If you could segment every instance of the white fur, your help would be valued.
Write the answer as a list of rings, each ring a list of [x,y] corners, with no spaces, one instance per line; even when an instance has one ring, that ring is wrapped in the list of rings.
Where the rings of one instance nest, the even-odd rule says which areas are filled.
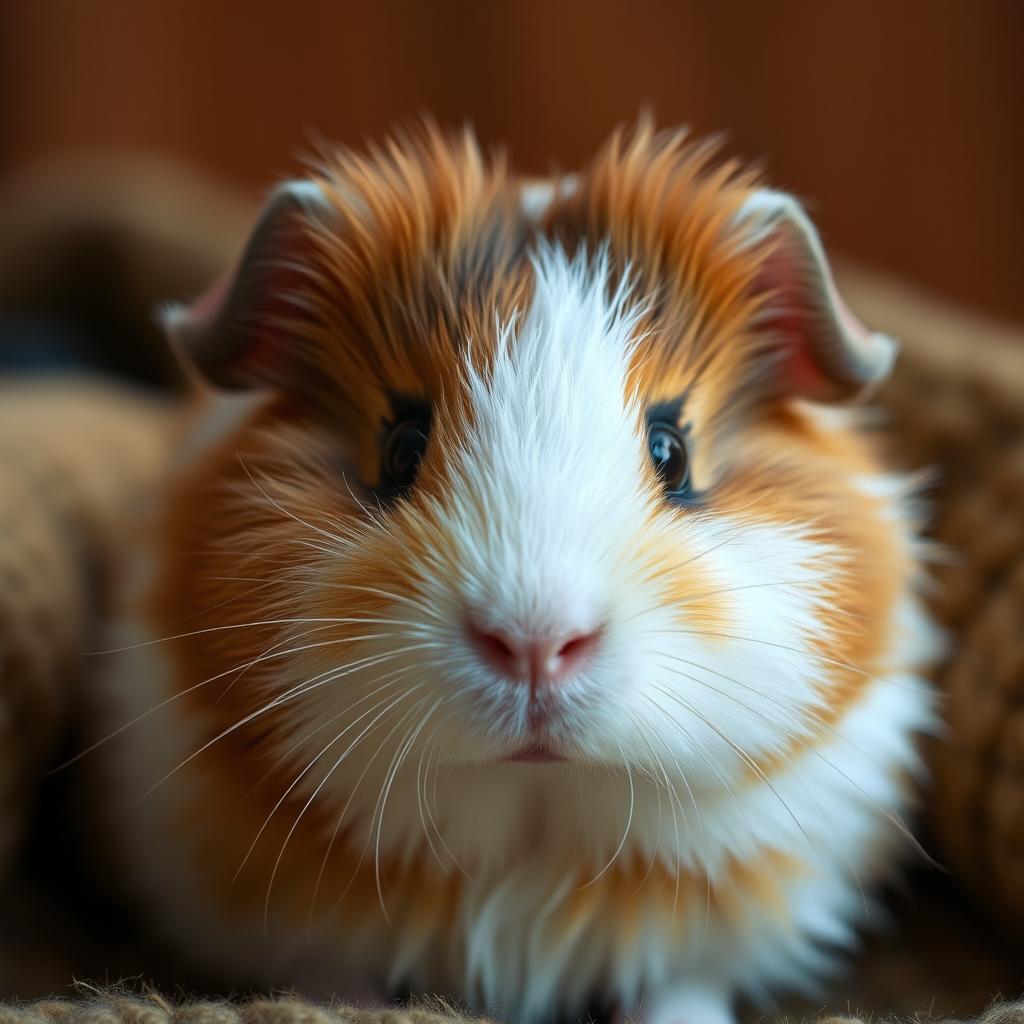
[[[750,514],[674,510],[647,481],[643,413],[626,386],[637,315],[627,286],[608,299],[604,258],[569,260],[554,247],[537,256],[535,298],[523,321],[503,325],[496,359],[486,370],[464,369],[476,426],[471,446],[446,453],[454,485],[432,511],[458,556],[415,567],[416,607],[395,605],[395,619],[413,620],[398,639],[418,648],[387,664],[405,679],[377,721],[338,700],[349,688],[322,686],[286,702],[299,735],[334,716],[340,744],[321,732],[307,739],[298,760],[312,764],[296,791],[346,813],[365,854],[420,855],[425,845],[420,786],[423,762],[437,764],[438,872],[465,869],[472,877],[456,920],[438,920],[425,931],[404,927],[399,906],[353,942],[326,909],[314,922],[312,953],[299,935],[262,934],[262,906],[234,927],[207,914],[201,878],[185,869],[189,837],[169,826],[201,780],[186,766],[137,808],[127,800],[132,784],[148,786],[196,748],[198,735],[174,702],[122,734],[107,782],[128,839],[131,862],[151,871],[140,883],[207,956],[278,984],[320,984],[379,966],[428,990],[452,989],[471,1006],[523,1021],[549,1015],[556,1004],[575,1011],[597,986],[632,1008],[645,999],[653,1024],[725,1019],[734,994],[763,998],[776,986],[803,986],[853,941],[853,928],[867,907],[858,886],[878,847],[896,846],[903,774],[917,769],[910,736],[930,725],[930,696],[913,674],[934,648],[926,625],[907,594],[890,661],[824,744],[811,745],[767,781],[751,772],[749,761],[782,752],[814,730],[828,667],[814,652],[825,579],[842,570],[838,557],[793,526],[772,526]],[[598,883],[586,929],[561,938],[553,920],[581,878],[599,878],[617,858],[656,859],[672,871],[706,871],[713,884],[738,860],[755,862],[768,850],[789,854],[803,869],[783,884],[787,916],[768,915],[751,906],[739,922],[709,913],[706,902],[666,906],[653,889],[637,890],[635,932],[613,918]],[[575,765],[498,763],[531,739],[526,689],[501,680],[474,654],[462,628],[465,614],[502,629],[602,628],[601,648],[592,665],[549,698],[546,742],[571,757]],[[654,536],[666,558],[727,599],[729,628],[704,632],[666,598],[642,565],[642,547]],[[166,699],[169,684],[156,647],[127,655],[109,687],[123,719]],[[283,662],[276,697],[331,666],[322,653]],[[864,482],[888,515],[898,516],[897,490],[875,479]],[[347,546],[342,543],[324,559],[324,580],[344,579]],[[387,655],[395,637],[361,645],[360,656]],[[371,666],[352,675],[352,684],[370,686],[381,671]],[[352,743],[367,728],[370,742]]]

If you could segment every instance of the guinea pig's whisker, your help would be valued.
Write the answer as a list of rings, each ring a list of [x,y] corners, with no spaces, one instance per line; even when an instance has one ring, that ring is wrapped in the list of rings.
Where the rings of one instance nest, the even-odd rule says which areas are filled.
[[[373,839],[374,831],[386,792],[389,790],[392,777],[401,761],[403,753],[410,738],[411,732],[406,732],[395,746],[395,750],[385,771],[380,790],[371,813],[367,835],[362,854],[359,859],[362,860]],[[399,723],[399,727],[404,726],[407,721],[411,722],[419,713],[424,701],[418,701],[403,714]],[[378,891],[379,896],[379,869],[377,873]],[[379,868],[379,860],[375,866]]]
[[[408,605],[417,612],[442,622],[443,617],[430,605],[413,596],[395,593],[381,588],[367,585],[345,583],[337,581],[323,581],[317,580],[317,587],[371,594],[398,603]],[[281,583],[280,576],[269,579],[261,577],[211,576],[206,579],[243,582],[272,583]],[[316,566],[300,566],[282,562],[297,571],[301,569],[314,574],[317,570]],[[294,586],[308,587],[308,580],[294,580]],[[408,625],[419,625],[413,623]]]
[[[740,700],[726,691],[712,686],[705,681],[686,673],[678,672],[675,674],[704,686],[722,696],[732,700],[740,706],[766,721],[771,721],[760,710]],[[858,874],[847,854],[841,853],[857,884],[866,912],[868,909],[868,904]],[[803,790],[807,796],[816,807],[820,815],[824,820],[828,820],[828,813],[811,791],[804,785]],[[790,738],[796,738],[787,732]]]
[[[718,766],[695,735],[670,711],[648,694],[643,694],[644,698],[658,711],[659,715],[668,718],[676,727],[690,749],[699,754],[704,762],[723,788],[734,802],[738,803],[739,798],[727,779],[722,774]],[[699,818],[699,809],[691,788],[687,785],[695,810]],[[685,778],[680,769],[680,774]]]
[[[291,633],[275,643],[261,653],[258,658],[252,660],[241,668],[220,694],[217,699],[217,703],[221,702],[238,682],[255,666],[282,655],[297,653],[316,645],[308,645],[297,647],[289,647],[287,646],[312,634],[334,627],[330,625],[316,627],[301,631],[297,634]],[[281,651],[282,647],[288,647],[287,651]]]
[[[441,771],[439,741],[435,741],[432,755],[428,755],[427,764],[423,782],[423,799],[428,823],[441,847],[459,872],[468,881],[476,885],[475,879],[450,847],[441,829],[437,819],[438,813],[439,795],[438,790]],[[439,723],[439,727],[445,725],[451,718],[454,712],[450,711]],[[433,756],[433,784],[430,783],[431,757]]]
[[[258,583],[265,586],[277,584],[281,582],[280,577],[256,577],[213,575],[205,575],[200,578],[210,581],[216,581]],[[240,596],[249,596],[248,593]]]
[[[439,786],[441,770],[440,755],[434,758],[433,782],[429,797],[427,796],[425,779],[424,794],[428,818],[432,824],[437,838],[446,852],[462,875],[471,883],[476,884],[476,880],[451,849],[445,838],[437,820],[439,803]],[[441,725],[445,725],[454,713],[454,709],[442,720]],[[440,754],[439,746],[436,753]]]
[[[670,779],[662,757],[652,746],[652,741],[657,741],[664,754],[672,764],[681,780],[685,781],[685,775],[666,744],[658,736],[653,736],[644,740],[658,765],[662,780],[671,796],[682,820],[684,827],[688,827],[687,816],[675,786]],[[676,862],[678,868],[678,845],[679,839],[678,822],[673,808],[674,825],[676,834]],[[644,723],[637,716],[633,716],[635,722],[642,729]],[[695,803],[693,810],[697,811]],[[698,810],[698,822],[700,827]]]
[[[369,707],[338,733],[314,756],[287,787],[261,825],[232,878],[232,883],[239,877],[263,833],[278,810],[307,773],[317,764],[321,757],[345,735],[361,721],[379,709],[389,698],[384,697]],[[401,681],[401,676],[412,670],[407,668],[398,672],[398,677],[378,687],[359,701],[347,707],[344,711],[348,712],[363,701],[384,691],[391,690]],[[291,748],[290,754],[301,745],[301,741]],[[316,789],[318,793],[323,781]],[[352,746],[345,753],[351,752]],[[344,753],[338,763],[345,757]]]
[[[380,686],[369,693],[365,692],[374,684],[382,684],[410,671],[410,667],[406,666],[378,676],[374,676],[367,680],[350,696],[354,698],[343,708],[315,726],[302,732],[288,748],[277,756],[263,774],[239,799],[243,801],[286,764],[293,759],[296,752],[308,741],[361,704],[387,687]]]
[[[219,543],[215,543],[205,548],[185,548],[169,549],[169,553],[186,558],[208,558],[220,556],[227,556],[238,559],[243,563],[259,563],[271,566],[284,567],[288,569],[301,568],[294,560],[286,557],[272,558],[264,550],[258,551],[228,548]]]
[[[271,653],[278,644],[274,644],[264,652],[247,662],[238,663],[223,671],[218,673],[173,694],[126,722],[57,766],[50,770],[50,774],[63,770],[123,733],[128,729],[184,696],[227,676],[234,672],[246,669],[262,661],[290,655],[292,651]],[[137,647],[169,641],[178,637],[167,637],[160,640],[156,640],[114,651],[97,653],[118,653],[135,649]],[[213,627],[212,629],[197,631],[180,636],[192,636],[198,633],[210,632],[220,628],[235,628],[233,627]],[[300,622],[316,620],[283,619],[276,622]],[[243,623],[238,627],[267,624],[265,623]],[[298,635],[308,635],[314,629]],[[336,624],[330,619],[330,625]],[[329,625],[317,628],[329,628]]]
[[[437,740],[433,743],[423,745],[417,765],[416,782],[417,804],[421,827],[429,848],[435,860],[445,875],[449,874],[449,866],[442,860],[435,844],[429,828],[425,812],[423,787],[425,783],[424,774],[424,760],[428,754],[433,754]]]
[[[693,675],[663,666],[661,666],[676,676],[693,682],[729,700],[779,731],[792,743],[797,743],[806,737],[787,728],[776,718],[771,718],[761,709],[746,703],[727,691],[717,687]],[[845,739],[830,723],[805,710],[816,726],[822,728],[834,738]],[[788,704],[773,700],[770,695],[762,694],[763,698],[774,706],[781,709],[787,714],[793,713],[796,709]],[[851,743],[854,749],[860,749]]]
[[[329,860],[341,828],[345,821],[350,807],[365,777],[391,737],[418,708],[419,701],[414,706],[406,711],[384,737],[356,780],[342,809],[338,816],[327,847],[323,856],[311,899],[311,915],[315,910],[316,903]],[[342,892],[328,912],[333,913],[344,899],[355,880],[372,836],[372,817],[367,840],[360,855],[356,860],[356,865],[352,875]],[[411,694],[424,684],[418,684],[401,695],[400,700]],[[336,765],[331,768],[328,778],[333,771]]]
[[[788,712],[798,710],[794,702],[782,701],[779,697],[760,690],[750,684],[708,666],[665,652],[660,652],[660,656],[688,665],[700,671],[707,672],[723,679]],[[835,739],[842,742],[870,761],[875,761],[874,756],[841,732],[835,726],[824,719],[820,710],[809,705],[800,709],[802,713],[810,716],[817,726],[826,730]],[[734,701],[739,702],[735,696],[727,691],[713,688],[705,680],[698,680],[701,684]],[[763,713],[752,707],[748,709],[764,717]]]
[[[429,782],[431,759],[439,750],[439,737],[429,744],[425,744],[421,753],[417,770],[417,799],[422,827],[429,847],[445,874],[449,873],[450,868],[439,855],[431,833],[431,828],[442,847],[457,869],[468,879],[469,875],[449,847],[438,825],[434,811],[431,807],[427,787]],[[450,718],[452,711],[438,723],[443,726]],[[435,765],[435,782],[439,767]],[[424,755],[427,761],[424,767]]]
[[[374,728],[382,718],[417,690],[424,684],[417,684],[405,690],[387,704],[355,738],[335,761],[303,805],[292,824],[282,844],[272,869],[264,902],[264,927],[267,928],[269,919],[269,909],[273,885],[288,845],[304,815],[337,769],[345,759]],[[394,728],[386,736],[384,742],[395,732]]]
[[[872,807],[894,826],[901,836],[908,840],[913,847],[925,860],[929,867],[943,871],[947,869],[930,854],[914,834],[909,826],[899,814],[891,811],[870,795],[847,774],[819,751],[812,748],[810,752],[835,772],[860,794],[867,804]]]
[[[684,772],[669,749],[666,741],[661,741],[686,789],[696,816],[701,839],[703,872],[705,876],[706,899],[705,912],[705,938],[709,927],[711,907],[711,877],[710,848],[702,816],[694,792]],[[662,716],[668,717],[675,725],[689,747],[698,753],[717,777],[728,795],[738,804],[738,799],[734,791],[694,736],[675,716],[648,694],[642,694],[648,703]],[[677,880],[675,900],[678,900],[679,885]]]
[[[826,875],[831,876],[827,863],[792,809],[778,791],[768,776],[752,757],[706,717],[690,704],[660,685],[655,684],[655,688],[700,720],[703,724],[721,738],[741,759],[772,793],[796,826],[821,866]]]
[[[646,699],[658,712],[671,720],[694,749],[698,750],[705,763],[710,767],[725,789],[734,804],[739,805],[739,799],[732,787],[706,753],[694,742],[694,738],[678,719],[649,695],[645,694]],[[683,708],[688,711],[719,735],[736,750],[735,745],[718,729],[681,698],[660,686],[655,686],[659,690]],[[820,860],[817,849],[811,842],[803,826],[791,809],[765,778],[766,783],[800,830],[816,858]],[[738,754],[757,772],[757,766],[753,764],[745,753],[737,750]]]
[[[214,744],[255,719],[288,701],[299,698],[316,689],[360,669],[384,663],[403,653],[414,651],[430,645],[408,645],[382,654],[372,655],[348,664],[340,669],[335,668],[324,672],[292,687],[255,711],[250,713],[219,733],[187,757],[148,790],[143,798],[149,795],[176,773]]]
[[[711,890],[710,853],[703,821],[695,797],[684,772],[665,741],[653,733],[652,738],[657,741],[672,764],[688,793],[695,813],[703,851],[702,866],[705,879],[706,896],[705,935],[709,926],[711,898]],[[679,816],[682,820],[685,829],[687,826],[687,817],[675,786],[671,782],[663,762],[650,745],[649,741],[645,741],[658,763],[664,782],[670,794],[670,806],[673,816],[675,845],[674,850],[675,882],[673,904],[673,918],[677,914],[680,888],[683,865],[680,854]],[[642,733],[646,733],[643,722],[637,717],[633,716]],[[678,806],[679,815],[675,814]]]
[[[274,652],[282,646],[329,627],[319,627],[297,634],[291,634],[270,647],[257,659],[244,666],[218,697],[218,703],[223,700],[235,684],[254,666],[269,659]],[[392,634],[360,634],[355,636],[346,637],[289,648],[286,652],[278,652],[282,654],[296,654],[307,650],[349,642],[353,643],[379,639],[390,639]],[[351,622],[363,621],[376,623],[401,625],[401,622],[384,620],[358,620],[352,619]],[[273,658],[280,655],[273,654]]]
[[[336,558],[340,552],[333,547],[326,546],[314,540],[303,538],[291,538],[283,543],[288,546],[313,551],[322,556],[329,558]]]
[[[819,652],[812,652],[815,659],[822,663],[848,671],[872,681],[881,682],[898,687],[913,689],[916,693],[921,687],[911,686],[889,676],[878,675],[851,663],[830,658]],[[676,632],[697,636],[706,639],[726,639],[767,646],[806,656],[808,651],[795,647],[758,638],[701,630],[681,629]]]
[[[663,819],[663,812],[661,794],[661,786],[655,777],[654,786],[657,807],[658,819],[655,842],[645,870],[639,882],[632,893],[630,899],[634,898],[641,890],[646,883],[652,872],[660,851]],[[665,783],[665,788],[675,824],[675,833],[677,844],[673,851],[678,857],[678,824],[671,798],[673,791],[659,756],[644,736],[644,732],[636,716],[630,712],[628,716],[640,735],[649,755],[659,771]],[[679,872],[677,861],[675,873],[678,881]]]
[[[411,630],[419,628],[417,623],[406,624],[400,620],[368,620],[350,620],[355,623],[408,626],[412,628],[408,633],[398,634],[392,632],[355,634],[311,643],[290,648],[286,651],[278,652],[273,655],[274,658],[287,654],[301,653],[308,650],[350,643],[359,643],[380,640],[408,639],[421,638],[424,647],[440,647],[440,642],[422,638],[426,633],[419,636]],[[318,630],[311,630],[286,638],[284,642],[292,642]]]
[[[825,576],[817,579],[800,579],[769,581],[712,589],[687,598],[681,603],[683,607],[689,604],[711,597],[725,595],[748,590],[767,588],[786,587],[803,588],[812,587],[822,583],[830,582]]]
[[[358,531],[353,530],[351,524],[340,519],[327,508],[319,506],[312,510],[318,518],[329,525],[335,536],[349,546],[355,546],[356,542],[354,537],[346,536],[346,533],[354,534]]]
[[[662,658],[714,674],[762,698],[774,708],[781,710],[787,717],[798,713],[812,716],[816,713],[813,709],[794,699],[785,699],[778,696],[765,693],[748,684],[710,668],[684,658],[665,652],[658,652],[657,657]],[[716,687],[705,680],[686,673],[673,666],[659,661],[659,667],[678,676],[692,681],[711,691],[723,696],[749,711],[758,715],[765,721],[769,721],[763,710],[740,701],[734,694]]]
[[[279,658],[301,653],[306,651],[348,643],[357,643],[385,639],[393,639],[393,634],[388,633],[370,634],[363,634],[338,638],[290,647],[285,650],[277,650],[282,644],[291,642],[317,631],[309,630],[274,644],[262,655],[242,667],[240,672],[224,691],[218,701],[224,697],[228,691],[241,676],[255,665]],[[240,667],[236,666],[221,675],[229,674]],[[204,680],[204,685],[212,680]]]
[[[343,717],[369,696],[373,693],[355,700],[351,701],[340,710],[322,721],[318,720],[316,725],[303,732],[296,740],[280,757],[276,762],[278,766],[291,758],[295,751],[311,738],[331,726],[334,722]],[[410,666],[402,666],[392,671],[371,677],[353,692],[350,696],[355,697],[364,692],[370,686],[388,681],[411,670]],[[360,666],[373,668],[374,666]]]
[[[263,714],[279,706],[289,699],[296,699],[317,688],[360,668],[371,667],[392,660],[391,655],[376,655],[351,664],[342,669],[334,668],[297,684],[262,707],[238,720],[188,756],[157,782],[140,798],[144,800],[176,773],[214,744]]]
[[[255,594],[268,590],[275,586],[279,581],[272,579],[264,579],[260,580],[241,578],[233,579],[229,577],[205,577],[211,581],[228,581],[258,583],[260,585],[242,593],[231,595],[212,605],[197,608],[183,615],[169,618],[168,622],[184,622],[201,616],[205,616],[227,606],[236,604],[241,601],[251,601]]]
[[[738,524],[725,532],[724,536],[705,549],[688,556],[680,563],[650,573],[648,578],[657,580],[661,575],[672,574],[696,562],[704,559],[711,554],[734,542],[742,536],[745,526]]]
[[[368,622],[388,624],[385,620],[332,617],[296,617],[292,616],[251,621],[214,626],[170,635],[121,647],[98,651],[81,652],[86,656],[103,656],[127,652],[155,645],[217,632],[248,628],[254,628],[278,625],[319,623],[329,625]]]
[[[234,875],[232,881],[238,878],[263,832],[278,809],[284,802],[301,779],[315,764],[319,759],[348,729],[346,728],[328,744],[303,768],[285,791],[261,826]],[[278,758],[268,773],[253,787],[248,792],[250,793],[293,756],[295,752],[309,736],[308,735],[294,744],[286,754]],[[384,691],[392,690],[400,680],[395,679],[392,684],[381,686],[346,708],[347,713],[359,704]],[[355,720],[349,728],[378,709],[389,699],[386,695],[375,703]],[[398,675],[407,674],[410,669],[400,670]]]
[[[587,882],[579,886],[576,891],[581,891],[593,885],[601,879],[612,867],[617,860],[626,843],[632,825],[635,807],[635,787],[629,761],[626,757],[620,745],[619,754],[626,773],[629,786],[629,805],[626,825],[618,845],[611,858],[598,873]]]
[[[676,772],[685,787],[695,814],[700,838],[700,845],[703,858],[703,876],[705,876],[706,899],[705,904],[705,938],[707,936],[711,921],[711,851],[708,845],[708,835],[689,781],[665,740],[655,736],[663,747]],[[675,917],[679,903],[679,875],[681,867],[679,860],[679,838],[677,830],[676,841],[676,891],[673,899],[672,912]],[[686,814],[677,793],[676,800],[685,827],[686,825]],[[657,708],[656,702],[649,697],[649,701]],[[680,727],[684,734],[688,731]],[[676,793],[676,786],[671,789]]]
[[[398,594],[376,587],[360,584],[352,584],[337,582],[330,582],[323,585],[332,589],[341,589],[368,593],[398,602],[410,605],[418,611],[443,622],[443,616],[427,604],[407,595]]]
[[[401,747],[400,753],[395,756],[384,784],[378,801],[379,813],[376,807],[374,813],[377,818],[377,825],[374,858],[375,877],[378,897],[385,919],[390,923],[390,919],[385,904],[380,866],[381,862],[381,843],[384,815],[388,798],[396,776],[414,743],[433,714],[446,698],[442,695],[426,713]],[[371,816],[371,830],[373,819]]]
[[[240,464],[252,483],[269,504],[282,514],[313,533],[325,538],[333,543],[345,540],[332,533],[307,522],[287,509],[277,501],[267,492],[249,469],[245,462],[241,452],[235,451]]]
[[[371,766],[368,764],[366,769],[362,773],[356,781],[355,785],[345,805],[342,809],[334,828],[332,835],[320,867],[316,877],[316,881],[313,887],[313,891],[309,903],[309,910],[306,916],[306,935],[312,935],[312,922],[316,907],[316,903],[324,878],[331,855],[333,849],[348,811],[350,805],[360,782]],[[351,885],[350,881],[335,905],[341,902]],[[438,830],[438,838],[446,850],[448,848]],[[455,856],[449,851],[457,867],[462,868]],[[412,669],[403,670],[404,674],[408,674]],[[364,848],[364,853],[367,851]],[[373,759],[370,760],[372,764]],[[434,745],[436,746],[436,741]],[[428,813],[429,815],[429,806]]]
[[[379,508],[377,514],[372,510],[367,507],[363,500],[356,495],[351,486],[346,472],[342,472],[341,476],[350,497],[371,522],[379,523],[381,521],[380,514],[383,510]]]
[[[930,856],[913,836],[908,826],[898,815],[894,815],[868,793],[820,751],[812,745],[807,750],[839,775],[864,798],[866,802],[880,812],[930,860]],[[876,760],[872,754],[820,717],[820,713],[815,709],[806,710],[819,726],[827,731],[834,740],[840,741],[871,762]],[[790,706],[777,701],[770,695],[719,671],[681,658],[673,658],[700,670],[712,673],[788,710]],[[679,674],[729,699],[765,719],[763,712],[739,700],[733,693],[712,686],[704,680],[684,673]]]

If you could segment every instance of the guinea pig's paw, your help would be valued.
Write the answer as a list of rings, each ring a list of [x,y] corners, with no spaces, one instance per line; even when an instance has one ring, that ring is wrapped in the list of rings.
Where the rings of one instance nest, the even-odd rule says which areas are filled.
[[[640,1024],[736,1024],[736,1018],[731,1008],[731,1002],[727,992],[696,983],[692,984],[681,983],[650,994],[639,1016]]]

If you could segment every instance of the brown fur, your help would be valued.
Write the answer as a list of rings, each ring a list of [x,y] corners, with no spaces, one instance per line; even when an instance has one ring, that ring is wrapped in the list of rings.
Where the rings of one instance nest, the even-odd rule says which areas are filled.
[[[314,600],[323,615],[363,620],[303,634],[308,625],[242,625],[295,615],[299,593],[309,592],[318,526],[347,523],[359,539],[345,584],[401,593],[416,592],[410,554],[454,560],[425,500],[447,491],[445,451],[472,431],[458,367],[466,339],[479,366],[493,355],[498,323],[527,308],[532,289],[528,247],[539,231],[592,251],[608,239],[616,273],[629,269],[638,292],[652,297],[630,382],[647,404],[685,396],[684,417],[695,439],[692,468],[699,487],[712,487],[714,507],[774,523],[814,523],[814,536],[844,553],[845,564],[823,581],[833,632],[819,644],[834,666],[818,736],[822,741],[863,691],[888,643],[889,612],[912,566],[873,501],[849,487],[850,476],[874,470],[870,450],[847,432],[827,431],[802,411],[761,400],[756,388],[761,343],[752,326],[763,299],[749,290],[770,250],[739,246],[733,220],[756,178],[731,164],[713,165],[713,148],[641,129],[615,136],[582,177],[578,191],[553,203],[538,226],[520,212],[518,183],[500,159],[487,163],[467,135],[448,140],[431,129],[362,158],[345,152],[325,159],[318,177],[342,220],[338,232],[307,224],[305,307],[285,326],[300,339],[303,391],[269,401],[173,483],[157,538],[160,578],[148,607],[159,635],[207,629],[168,643],[178,685],[212,739],[265,701],[276,660],[254,661],[277,646],[336,639],[353,659],[360,657],[360,636],[388,603],[368,589],[322,589]],[[279,814],[270,813],[295,766],[278,768],[270,739],[286,727],[285,714],[272,711],[216,742],[200,757],[211,815],[218,822],[200,853],[211,877],[211,893],[231,910],[258,905],[301,801],[289,800]],[[304,916],[315,898],[368,912],[378,904],[373,866],[326,847],[331,828],[316,801],[298,825],[277,875],[275,905]],[[377,528],[361,507],[379,480],[379,449],[395,393],[429,400],[443,411],[409,503],[390,511],[388,529]],[[650,571],[666,576],[666,593],[686,608],[686,623],[711,638],[729,635],[729,599],[714,582],[684,573],[681,556],[651,548]],[[615,871],[576,902],[610,901],[625,918],[630,893],[645,881],[663,893],[682,884],[684,900],[706,899],[706,878],[665,879],[643,864]],[[425,867],[383,864],[385,886],[417,895],[407,912],[456,901],[460,880],[439,877]],[[714,888],[713,900],[730,914],[748,897],[772,906],[779,899],[766,871],[738,863]],[[266,818],[271,821],[236,882],[231,880]]]

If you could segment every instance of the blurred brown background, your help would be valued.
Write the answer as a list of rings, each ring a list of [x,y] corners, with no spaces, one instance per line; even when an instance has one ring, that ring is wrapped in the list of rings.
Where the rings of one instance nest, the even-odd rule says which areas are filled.
[[[1024,0],[479,0],[379,0],[363,3],[303,0],[0,0],[0,378],[6,370],[96,368],[165,387],[178,377],[151,313],[154,301],[193,296],[225,265],[258,196],[325,138],[357,145],[424,111],[451,125],[471,121],[486,144],[504,143],[523,170],[571,169],[587,158],[615,126],[649,108],[661,123],[726,134],[728,152],[764,163],[773,181],[806,199],[832,250],[994,315],[1024,321],[1024,281],[1019,254],[1024,236]],[[953,601],[984,643],[1017,627],[978,596],[1011,576],[1019,463],[1003,454],[1019,443],[1019,418],[991,400],[985,326],[887,292],[869,279],[879,326],[929,340],[932,355],[963,343],[978,379],[960,370],[930,377],[923,358],[902,402],[921,406],[919,465],[951,459],[947,493],[974,500],[965,519],[950,499],[949,531],[966,530],[968,552],[986,551]],[[140,921],[119,913],[88,871],[70,816],[74,776],[60,772],[46,781],[19,873],[0,890],[0,997],[64,991],[72,976],[111,981],[143,971],[172,991],[181,978],[174,960],[146,943]],[[950,878],[920,874],[898,910],[903,929],[873,940],[859,985],[836,1002],[910,1013],[931,1002],[935,1013],[977,1011],[1000,985],[1007,996],[1020,992],[1024,956],[975,912]],[[1014,820],[982,808],[970,820],[992,828],[959,829],[985,892]],[[193,166],[239,192],[189,187],[185,178],[153,174],[153,162],[78,163],[76,157],[142,153]],[[989,745],[1017,734],[972,732],[970,759],[949,757],[954,770],[1004,772],[1009,793],[1018,762]],[[1018,665],[997,646],[990,688],[995,694]],[[978,463],[978,437],[1004,431]],[[67,757],[82,748],[74,736],[60,736]],[[1007,529],[976,530],[985,517]]]
[[[1024,99],[1024,4],[1011,0],[704,2],[418,2],[334,3],[208,0],[0,0],[0,172],[70,152],[128,149],[171,155],[257,191],[294,168],[320,137],[357,144],[424,110],[446,123],[472,122],[486,143],[505,142],[522,169],[570,168],[585,158],[617,123],[649,107],[663,126],[687,122],[700,132],[725,131],[730,152],[764,161],[773,181],[807,199],[831,248],[993,313],[1024,319],[1024,291],[1019,256],[1024,219],[1022,103]]]

